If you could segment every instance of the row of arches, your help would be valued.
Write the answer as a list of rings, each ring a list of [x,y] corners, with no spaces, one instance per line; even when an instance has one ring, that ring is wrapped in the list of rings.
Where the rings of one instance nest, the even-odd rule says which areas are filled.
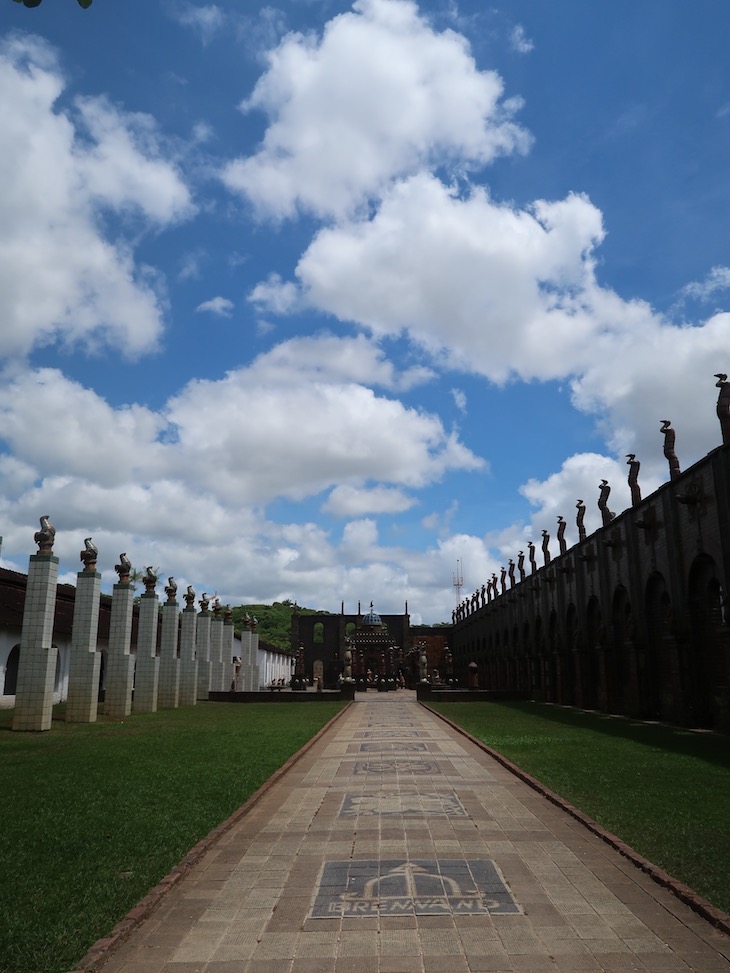
[[[18,642],[11,649],[6,659],[3,678],[2,695],[7,696],[12,696],[16,695],[21,646]],[[62,653],[59,651],[56,657],[53,694],[60,693],[62,688]],[[99,691],[103,688],[106,659],[106,651],[102,649],[99,682]]]
[[[687,581],[685,601],[675,605],[667,579],[658,570],[650,575],[643,590],[633,601],[626,586],[618,584],[607,598],[592,592],[583,605],[571,600],[563,609],[538,603],[528,610],[516,599],[507,599],[455,632],[455,652],[461,665],[477,662],[481,688],[524,693],[541,700],[648,719],[659,719],[705,727],[730,728],[730,631],[726,623],[724,595],[715,563],[709,556],[701,555],[694,560]]]

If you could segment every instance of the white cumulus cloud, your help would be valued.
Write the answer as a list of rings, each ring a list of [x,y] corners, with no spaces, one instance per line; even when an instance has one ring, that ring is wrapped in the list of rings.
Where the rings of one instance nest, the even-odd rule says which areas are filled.
[[[321,38],[311,34],[289,33],[269,56],[269,65],[242,108],[264,112],[270,121],[258,152],[230,162],[222,174],[227,187],[246,196],[263,216],[292,217],[299,208],[321,216],[343,216],[370,198],[378,197],[392,178],[429,166],[458,162],[459,168],[484,166],[498,155],[527,149],[529,136],[512,119],[520,103],[503,99],[503,83],[495,72],[478,70],[464,37],[452,31],[436,32],[411,0],[357,0],[352,11],[330,19]]]
[[[229,317],[232,313],[234,309],[234,305],[231,300],[221,296],[220,295],[203,302],[196,307],[196,312],[206,312],[214,314],[218,316]]]
[[[112,241],[102,229],[101,215],[106,212],[123,212],[141,221],[135,231],[146,225],[162,226],[192,213],[192,199],[174,164],[164,158],[160,141],[148,117],[124,115],[102,99],[78,100],[69,112],[55,107],[65,84],[50,47],[35,37],[14,35],[0,46],[0,123],[4,148],[0,156],[0,320],[0,355],[25,355],[38,345],[59,341],[72,345],[96,346],[109,343],[132,357],[154,348],[161,334],[164,303],[154,276],[135,264],[131,245],[121,237]]]
[[[399,489],[384,487],[366,488],[353,485],[342,485],[336,487],[332,490],[322,508],[326,512],[338,517],[353,517],[368,514],[399,513],[409,509],[417,502]]]

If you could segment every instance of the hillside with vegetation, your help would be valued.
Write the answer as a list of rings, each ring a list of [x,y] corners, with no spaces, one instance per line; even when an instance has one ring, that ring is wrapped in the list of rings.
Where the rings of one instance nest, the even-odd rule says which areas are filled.
[[[234,625],[237,631],[241,631],[243,618],[246,614],[257,619],[259,637],[262,641],[286,650],[290,649],[291,617],[296,604],[286,598],[283,602],[275,602],[271,605],[259,604],[253,604],[243,605],[232,608]],[[297,607],[299,614],[324,614],[320,610]]]
[[[246,614],[257,619],[260,640],[285,650],[290,650],[291,617],[296,604],[286,598],[284,601],[271,604],[249,604],[232,607],[234,625],[237,631],[241,631],[243,618]],[[450,628],[450,623],[443,622],[432,626],[412,626],[411,631],[414,638],[421,634],[426,635],[435,628]],[[299,615],[330,614],[324,611],[296,606]]]

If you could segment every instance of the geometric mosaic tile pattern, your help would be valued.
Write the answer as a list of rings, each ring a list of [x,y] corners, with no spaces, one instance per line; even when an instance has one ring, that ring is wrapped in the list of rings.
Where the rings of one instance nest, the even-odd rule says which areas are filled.
[[[515,915],[522,911],[512,896],[494,862],[490,860],[383,860],[355,861],[329,861],[323,865],[309,918],[427,915]]]
[[[355,762],[352,772],[355,775],[361,775],[406,774],[417,776],[426,776],[441,775],[442,771],[435,762],[421,759],[396,758],[379,760],[361,761]]]
[[[383,729],[371,730],[363,732],[364,739],[381,739],[386,738],[392,740],[394,735],[392,729],[389,730]],[[406,739],[417,738],[423,735],[417,730],[405,731],[399,728],[396,736],[400,739]]]
[[[339,817],[377,815],[387,816],[392,815],[415,817],[421,816],[435,817],[439,816],[466,817],[466,811],[458,796],[452,792],[429,794],[420,791],[409,794],[402,791],[398,793],[381,792],[370,794],[361,794],[345,795],[340,811]]]
[[[381,743],[371,742],[360,744],[359,749],[361,753],[381,753],[412,752],[428,752],[428,744],[420,742],[385,742]]]

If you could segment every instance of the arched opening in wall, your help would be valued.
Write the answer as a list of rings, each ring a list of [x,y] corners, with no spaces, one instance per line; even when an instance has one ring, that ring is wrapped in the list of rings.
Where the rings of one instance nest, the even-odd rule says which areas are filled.
[[[519,688],[524,691],[529,691],[530,687],[530,657],[532,652],[531,633],[530,623],[526,621],[523,626],[522,649],[520,658],[519,681]]]
[[[104,697],[105,685],[105,679],[107,664],[107,652],[105,648],[100,651],[99,683],[98,684],[98,700],[102,701]]]
[[[509,667],[512,654],[512,648],[509,629],[506,626],[503,631],[502,640],[502,656],[500,660],[499,683],[499,689],[506,690],[510,688],[509,675]]]
[[[530,680],[531,681],[530,690],[538,700],[544,700],[544,679],[543,675],[544,655],[544,638],[542,620],[539,615],[535,618],[534,628],[533,649],[532,654]]]
[[[648,578],[645,596],[645,613],[647,629],[647,639],[644,652],[640,647],[637,657],[640,698],[643,716],[650,719],[675,718],[682,704],[681,700],[672,700],[671,659],[677,648],[670,597],[663,576],[657,571]]]
[[[680,667],[682,680],[689,703],[688,717],[695,726],[712,727],[715,713],[726,708],[730,702],[727,695],[728,676],[725,641],[727,637],[723,624],[722,588],[714,560],[704,553],[695,558],[689,573],[689,600],[691,627],[691,653],[683,652]]]
[[[20,645],[18,642],[11,650],[6,661],[3,695],[16,695],[18,669],[20,650]]]
[[[561,670],[562,676],[561,680],[563,693],[563,702],[568,705],[578,705],[576,669],[577,635],[578,628],[577,613],[575,606],[572,602],[566,611],[565,632],[566,636],[564,650],[561,657]]]
[[[357,631],[357,627],[356,623],[351,621],[346,624],[345,629],[345,636],[350,637],[353,633]]]
[[[510,674],[509,689],[517,692],[520,688],[520,659],[521,651],[519,630],[519,626],[515,624],[512,629],[511,639],[510,664]]]
[[[320,622],[316,622],[313,627],[313,643],[316,645],[322,645],[324,641],[324,623]]]
[[[548,619],[548,631],[547,650],[545,664],[545,700],[552,702],[562,702],[561,695],[561,689],[559,681],[559,638],[557,616],[556,610],[552,609]]]
[[[581,679],[583,702],[585,708],[594,709],[599,708],[599,701],[601,697],[599,654],[601,650],[602,632],[602,615],[599,602],[595,596],[590,596],[586,608],[585,635],[585,646],[581,656],[584,664],[581,665]]]
[[[499,631],[497,631],[494,640],[493,652],[491,654],[487,677],[489,681],[485,688],[491,689],[495,689],[499,688],[499,669],[502,652],[501,636]]]
[[[607,704],[611,712],[627,713],[638,716],[636,703],[637,695],[635,677],[635,662],[634,658],[635,642],[630,600],[626,589],[619,585],[614,592],[611,617],[612,637],[606,648],[605,660],[606,674]]]

